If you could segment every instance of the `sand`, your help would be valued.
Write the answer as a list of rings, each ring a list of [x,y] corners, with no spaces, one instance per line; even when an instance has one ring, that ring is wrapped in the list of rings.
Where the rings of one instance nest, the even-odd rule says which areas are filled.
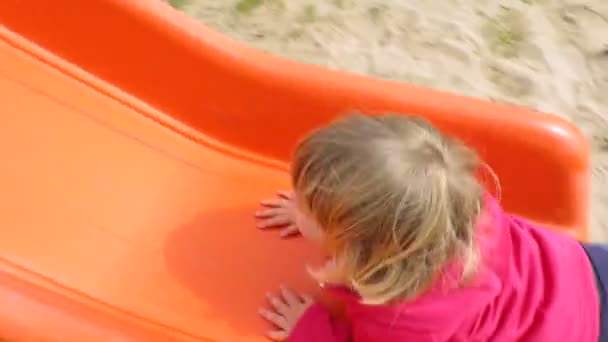
[[[593,240],[608,242],[608,0],[384,0],[181,0],[176,2],[185,12],[217,30],[260,49],[295,60],[387,79],[397,80],[482,98],[525,106],[563,116],[576,124],[587,135],[592,146],[593,171],[592,182],[591,235]]]

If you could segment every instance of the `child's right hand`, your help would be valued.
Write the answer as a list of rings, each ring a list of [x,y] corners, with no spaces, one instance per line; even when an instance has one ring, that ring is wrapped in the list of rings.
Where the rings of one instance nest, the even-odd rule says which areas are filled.
[[[296,224],[296,209],[294,201],[293,192],[289,191],[279,191],[276,197],[274,198],[261,201],[262,209],[258,210],[255,215],[258,220],[257,226],[261,229],[282,228],[280,235],[282,237],[288,237],[299,233],[299,230]]]

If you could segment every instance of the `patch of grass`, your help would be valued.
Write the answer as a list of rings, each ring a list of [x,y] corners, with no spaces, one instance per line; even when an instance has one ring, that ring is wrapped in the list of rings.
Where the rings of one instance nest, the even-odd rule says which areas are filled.
[[[343,9],[345,8],[347,4],[347,0],[333,0],[333,4],[337,7],[341,9]]]
[[[235,6],[235,10],[239,13],[244,14],[248,14],[252,12],[254,10],[262,5],[264,1],[262,0],[241,0],[237,2]]]
[[[494,42],[493,47],[494,49],[505,57],[514,57],[517,53],[517,47],[520,37],[516,32],[505,30],[503,31],[499,31]]]
[[[304,22],[308,22],[308,23],[316,21],[318,18],[318,12],[316,6],[312,4],[308,4],[310,5],[305,6],[302,13],[301,20]]]
[[[269,6],[273,11],[273,12],[277,14],[281,14],[285,12],[287,7],[287,6],[284,0],[266,0]]]
[[[370,18],[373,22],[379,22],[386,10],[387,9],[383,6],[377,5],[379,6],[373,6],[369,8],[368,9],[368,14]]]
[[[169,4],[173,7],[177,9],[182,9],[191,1],[189,0],[169,0]]]
[[[495,17],[486,22],[481,30],[484,37],[489,44],[490,50],[494,53],[505,58],[510,58],[518,56],[522,46],[526,39],[527,26],[523,16],[520,12],[509,10],[504,10]]]

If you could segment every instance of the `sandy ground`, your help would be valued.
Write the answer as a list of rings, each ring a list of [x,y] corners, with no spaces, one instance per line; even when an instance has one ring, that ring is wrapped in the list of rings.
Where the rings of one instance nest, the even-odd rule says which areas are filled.
[[[608,241],[608,0],[384,0],[174,0],[184,11],[216,29],[260,49],[296,60],[388,79],[398,80],[497,101],[517,104],[565,116],[583,130],[592,144],[594,168],[593,172],[591,222],[592,238],[597,241]]]

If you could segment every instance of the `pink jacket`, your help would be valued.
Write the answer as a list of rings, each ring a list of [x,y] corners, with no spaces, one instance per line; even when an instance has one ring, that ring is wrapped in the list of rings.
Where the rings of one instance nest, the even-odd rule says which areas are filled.
[[[356,295],[344,289],[329,290],[344,300],[349,323],[335,321],[324,307],[316,304],[307,311],[289,338],[289,342],[369,342],[373,341],[388,342],[469,342],[558,341],[597,342],[599,334],[599,306],[592,267],[585,252],[576,241],[568,237],[536,226],[519,218],[505,214],[495,200],[490,197],[486,198],[486,212],[478,224],[480,248],[483,262],[478,275],[471,285],[464,287],[442,288],[438,286],[414,301],[391,306],[368,306],[360,303]]]

